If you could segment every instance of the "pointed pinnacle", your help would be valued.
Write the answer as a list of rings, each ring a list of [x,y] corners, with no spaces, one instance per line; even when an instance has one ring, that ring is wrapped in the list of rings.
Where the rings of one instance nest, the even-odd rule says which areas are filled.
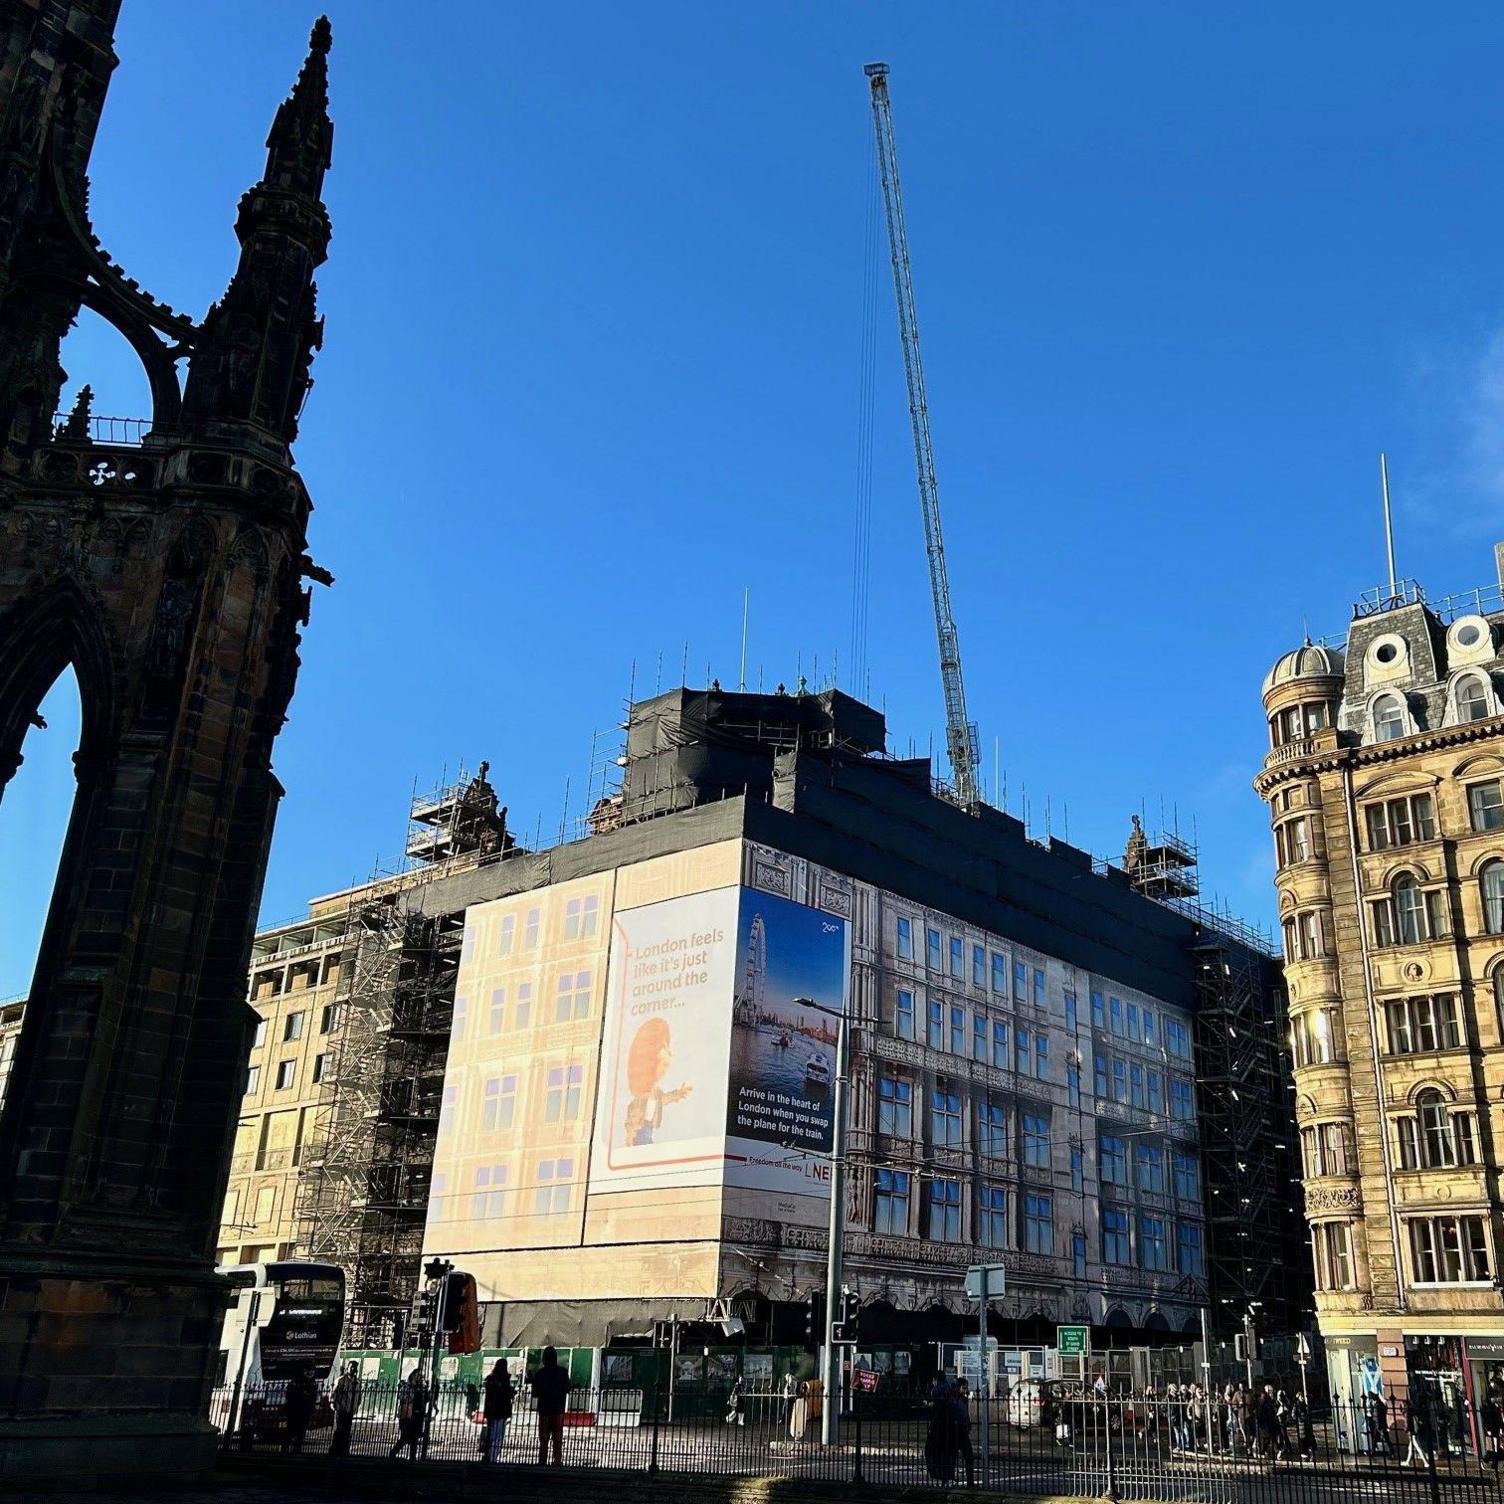
[[[62,427],[63,437],[83,439],[88,437],[93,395],[91,385],[85,384],[78,391],[74,406]]]

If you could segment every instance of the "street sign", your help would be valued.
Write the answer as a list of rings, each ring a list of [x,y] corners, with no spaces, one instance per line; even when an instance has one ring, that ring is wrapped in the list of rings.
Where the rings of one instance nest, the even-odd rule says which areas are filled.
[[[969,1299],[984,1300],[1001,1297],[1006,1293],[1006,1275],[1005,1266],[1001,1264],[969,1266],[966,1273],[965,1292]]]
[[[1084,1357],[1090,1353],[1090,1331],[1088,1326],[1082,1325],[1057,1326],[1057,1348],[1060,1357]]]

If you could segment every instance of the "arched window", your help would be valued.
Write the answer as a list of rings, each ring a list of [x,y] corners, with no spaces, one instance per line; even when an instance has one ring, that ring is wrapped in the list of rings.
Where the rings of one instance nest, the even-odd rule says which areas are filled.
[[[1373,740],[1377,742],[1399,739],[1404,735],[1404,719],[1401,703],[1397,695],[1387,694],[1376,698],[1373,708]]]
[[[1404,873],[1393,884],[1393,897],[1396,920],[1397,941],[1401,944],[1418,944],[1425,934],[1423,898],[1418,884],[1413,876]]]
[[[1417,1105],[1423,1161],[1426,1168],[1449,1167],[1455,1163],[1454,1149],[1446,1101],[1440,1092],[1433,1089],[1423,1092],[1417,1100]]]
[[[1490,861],[1484,868],[1480,876],[1480,883],[1485,931],[1492,935],[1504,934],[1504,861]]]
[[[1483,682],[1478,676],[1470,674],[1459,679],[1456,688],[1457,717],[1459,722],[1472,722],[1486,718],[1490,713],[1489,699]]]

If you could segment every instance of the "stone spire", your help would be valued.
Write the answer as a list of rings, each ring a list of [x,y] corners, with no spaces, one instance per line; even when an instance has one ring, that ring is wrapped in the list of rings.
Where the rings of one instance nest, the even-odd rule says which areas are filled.
[[[322,342],[323,320],[317,315],[314,271],[324,261],[332,229],[319,193],[331,158],[333,127],[329,117],[327,59],[331,41],[329,21],[322,16],[312,29],[309,51],[292,92],[279,108],[267,138],[268,157],[264,178],[242,196],[235,227],[242,248],[239,265],[223,297],[207,312],[200,341],[191,358],[183,405],[184,416],[207,432],[231,427],[237,433],[257,433],[275,445],[289,445],[296,435],[300,410],[310,387],[312,355]]]
[[[278,110],[267,139],[268,158],[262,186],[320,200],[323,177],[331,162],[333,127],[328,111],[328,56],[333,38],[328,18],[321,15],[311,30],[309,51],[294,88]]]

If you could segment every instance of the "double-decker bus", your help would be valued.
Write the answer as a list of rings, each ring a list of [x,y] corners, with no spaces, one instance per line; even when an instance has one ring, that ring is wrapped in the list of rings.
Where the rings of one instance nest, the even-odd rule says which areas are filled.
[[[342,1268],[332,1263],[296,1259],[220,1267],[218,1272],[229,1280],[235,1293],[223,1319],[214,1422],[229,1431],[237,1428],[242,1406],[252,1406],[260,1413],[293,1375],[305,1369],[321,1384],[329,1378],[337,1353],[345,1315],[345,1283]]]

